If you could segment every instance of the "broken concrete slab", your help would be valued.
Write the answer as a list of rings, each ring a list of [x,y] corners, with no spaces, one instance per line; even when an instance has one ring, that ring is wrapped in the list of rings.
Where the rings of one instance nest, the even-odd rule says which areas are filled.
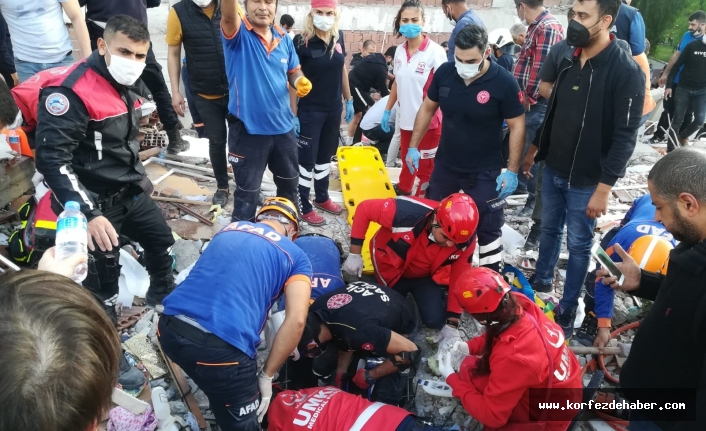
[[[198,222],[193,222],[181,219],[177,219],[175,220],[168,220],[167,223],[173,231],[177,233],[181,238],[189,240],[210,240],[222,227],[218,225],[210,227]]]
[[[21,157],[20,159],[16,159],[0,162],[0,208],[4,207],[9,203],[21,196],[34,187],[32,179],[36,171],[35,165],[32,159],[25,157]]]
[[[194,240],[196,241],[180,239],[176,241],[172,249],[175,257],[176,264],[175,268],[177,272],[181,272],[197,261],[200,256],[200,251],[203,244],[201,240]]]

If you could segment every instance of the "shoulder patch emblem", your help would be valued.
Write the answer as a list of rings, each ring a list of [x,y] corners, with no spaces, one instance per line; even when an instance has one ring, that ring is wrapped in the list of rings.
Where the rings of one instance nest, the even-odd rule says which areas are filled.
[[[336,294],[330,298],[327,302],[327,309],[337,309],[342,307],[346,305],[352,301],[352,296],[348,294]]]
[[[66,113],[69,109],[70,105],[69,101],[65,95],[58,93],[53,93],[47,97],[45,104],[47,111],[51,114],[55,116],[60,116]]]

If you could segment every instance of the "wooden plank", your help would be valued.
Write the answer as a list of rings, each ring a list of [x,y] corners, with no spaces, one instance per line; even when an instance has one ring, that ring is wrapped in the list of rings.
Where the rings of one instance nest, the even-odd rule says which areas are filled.
[[[163,351],[158,341],[158,349],[164,359],[171,376],[177,384],[177,387],[188,407],[191,412],[195,417],[198,425],[201,430],[205,430],[208,426],[204,417],[187,381],[186,380],[181,368],[169,359]]]
[[[162,149],[161,147],[156,147],[143,151],[139,152],[139,156],[140,160],[144,162],[152,157],[157,157],[160,153]]]
[[[617,225],[614,221],[605,221],[600,223],[596,226],[596,227],[594,231],[602,233],[606,232],[612,229]]]
[[[212,204],[211,202],[201,201],[194,201],[186,199],[176,198],[172,198],[160,196],[152,196],[152,199],[156,201],[162,201],[175,203],[186,204],[196,205],[209,206],[209,208]]]
[[[633,203],[635,199],[628,191],[624,190],[613,190],[613,195],[622,203],[627,204],[631,204]]]

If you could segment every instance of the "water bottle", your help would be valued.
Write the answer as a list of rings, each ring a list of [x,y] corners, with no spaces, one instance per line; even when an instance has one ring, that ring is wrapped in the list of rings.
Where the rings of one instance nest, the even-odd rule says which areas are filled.
[[[158,422],[158,431],[175,431],[179,428],[176,426],[174,417],[172,417],[169,402],[164,388],[159,386],[152,388],[151,393],[152,403],[155,415]]]
[[[57,220],[56,239],[56,248],[55,257],[57,261],[61,261],[76,254],[82,254],[87,255],[87,243],[88,239],[87,226],[87,219],[80,210],[80,206],[78,202],[72,201],[68,201],[65,206],[65,210],[60,214]],[[75,282],[80,283],[87,277],[87,264],[83,263],[75,267],[74,271],[71,277]]]
[[[166,146],[162,146],[164,147],[161,147],[158,158],[161,159],[165,159],[166,157]]]
[[[12,129],[8,131],[7,140],[11,150],[15,153],[15,158],[21,158],[21,146],[20,137],[16,130]]]

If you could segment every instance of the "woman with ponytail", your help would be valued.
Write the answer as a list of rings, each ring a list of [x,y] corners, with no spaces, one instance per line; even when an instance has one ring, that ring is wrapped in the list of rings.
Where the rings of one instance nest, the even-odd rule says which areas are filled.
[[[451,354],[447,354],[440,366],[441,372],[468,413],[484,425],[484,431],[498,430],[509,431],[517,430],[532,431],[538,430],[565,431],[580,409],[568,407],[568,403],[579,403],[582,399],[582,384],[579,362],[566,345],[561,327],[548,318],[540,308],[523,294],[513,292],[501,275],[487,268],[470,268],[460,276],[455,286],[451,286],[450,293],[455,295],[463,309],[486,328],[485,333],[467,342],[458,341],[453,349],[468,355],[455,374],[451,364]],[[559,403],[563,409],[540,410],[539,403]]]
[[[401,170],[399,182],[394,188],[398,195],[411,195],[424,197],[433,170],[435,153],[439,143],[441,131],[441,114],[438,109],[435,116],[417,148],[409,148],[416,116],[426,95],[427,89],[434,75],[434,71],[447,61],[445,50],[421,32],[425,23],[424,8],[419,0],[405,0],[394,21],[394,30],[398,37],[402,36],[407,40],[397,47],[393,61],[395,79],[381,124],[382,131],[389,132],[389,116],[394,104],[399,102],[399,119],[401,134],[400,158],[405,162],[408,150],[414,161]]]
[[[329,198],[328,191],[331,158],[335,153],[339,143],[342,108],[342,97],[345,102],[347,123],[353,118],[353,105],[345,62],[346,55],[342,33],[338,29],[339,13],[336,0],[312,0],[310,13],[305,18],[302,33],[294,37],[293,42],[301,64],[302,70],[311,81],[313,88],[307,97],[298,100],[294,92],[290,92],[292,112],[295,116],[295,130],[298,135],[299,159],[300,170],[299,189],[302,204],[301,213],[302,219],[312,225],[316,226],[325,224],[325,219],[315,212],[310,201],[310,190],[314,187],[315,193],[314,206],[322,210],[336,215],[342,213],[342,208]]]

